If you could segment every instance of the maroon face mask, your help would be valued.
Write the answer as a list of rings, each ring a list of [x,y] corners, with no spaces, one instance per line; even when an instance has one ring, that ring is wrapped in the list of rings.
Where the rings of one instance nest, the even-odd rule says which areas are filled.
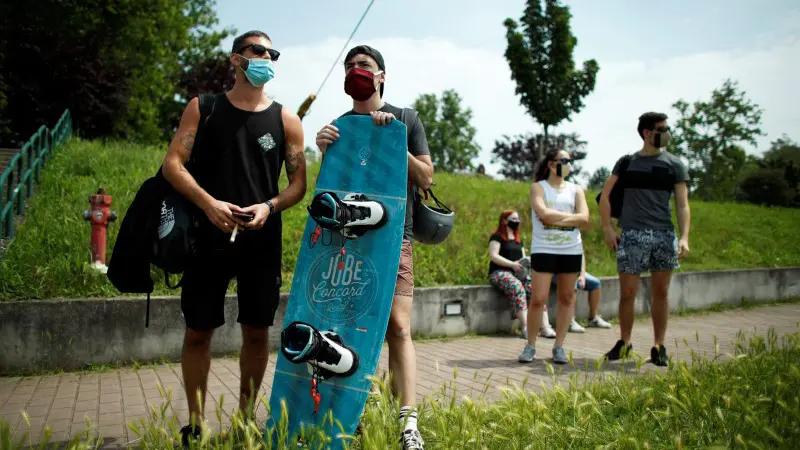
[[[359,68],[353,68],[347,75],[345,79],[345,92],[357,101],[364,101],[371,97],[376,90],[374,83],[374,75],[372,72]]]

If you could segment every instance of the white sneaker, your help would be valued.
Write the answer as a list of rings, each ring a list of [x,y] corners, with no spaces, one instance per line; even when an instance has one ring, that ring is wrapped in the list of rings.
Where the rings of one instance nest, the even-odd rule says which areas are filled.
[[[585,328],[580,325],[573,317],[572,320],[569,326],[568,331],[574,333],[583,333],[585,332]]]
[[[424,450],[424,442],[418,430],[413,430],[409,429],[402,432],[401,438],[402,446],[403,450]]]
[[[546,338],[551,338],[551,339],[556,337],[556,332],[549,324],[540,328],[540,336]]]
[[[593,318],[589,320],[588,326],[591,327],[601,328],[605,328],[607,329],[612,327],[612,325],[606,321],[599,315],[598,315]]]

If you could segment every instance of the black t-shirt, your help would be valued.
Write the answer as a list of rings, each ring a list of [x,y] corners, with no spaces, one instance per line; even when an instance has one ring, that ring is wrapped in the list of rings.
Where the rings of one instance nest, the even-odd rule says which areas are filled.
[[[193,150],[198,171],[195,175],[198,184],[216,199],[244,207],[262,203],[278,195],[280,171],[285,158],[285,135],[282,117],[282,104],[274,102],[264,110],[255,112],[239,109],[230,102],[224,93],[216,96],[214,108],[205,125],[203,142]],[[255,252],[281,255],[281,218],[279,212],[270,215],[261,230],[241,230],[235,241]],[[204,236],[214,246],[225,246],[231,236],[216,228],[203,214]]]
[[[418,115],[411,111],[407,111],[405,119],[405,124],[407,128],[407,142],[408,150],[413,156],[428,155],[430,154],[424,127]],[[407,199],[405,223],[403,240],[410,240],[413,235],[413,216],[414,194],[414,187],[409,177],[407,185]],[[384,105],[379,111],[392,113],[399,121],[402,109],[385,102]],[[351,110],[341,116],[342,117],[350,115],[369,115],[355,112]]]
[[[490,241],[496,241],[500,243],[499,255],[511,261],[517,261],[523,257],[522,247],[522,243],[519,243],[513,240],[504,240],[500,234],[501,233],[495,233],[490,237]],[[498,265],[490,261],[489,274],[490,274],[496,270],[512,270],[510,268]]]

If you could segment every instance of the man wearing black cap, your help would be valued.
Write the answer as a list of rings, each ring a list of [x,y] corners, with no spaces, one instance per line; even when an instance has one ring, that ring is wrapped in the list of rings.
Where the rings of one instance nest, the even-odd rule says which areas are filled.
[[[402,440],[404,449],[423,449],[423,441],[417,429],[417,414],[413,407],[416,401],[416,357],[410,330],[410,318],[413,300],[413,267],[411,238],[413,234],[413,209],[414,185],[425,190],[432,185],[433,166],[423,125],[416,111],[408,109],[404,119],[407,129],[408,151],[408,182],[406,215],[400,262],[386,338],[389,348],[389,369],[393,376],[392,387],[394,393],[401,395],[400,421],[404,429]],[[384,60],[380,53],[372,47],[361,45],[350,50],[345,59],[345,92],[353,98],[353,108],[342,116],[357,114],[371,116],[375,125],[385,125],[401,117],[402,109],[383,101],[384,85],[386,76]],[[339,137],[338,130],[333,124],[327,124],[317,133],[316,142],[323,156],[328,146]]]

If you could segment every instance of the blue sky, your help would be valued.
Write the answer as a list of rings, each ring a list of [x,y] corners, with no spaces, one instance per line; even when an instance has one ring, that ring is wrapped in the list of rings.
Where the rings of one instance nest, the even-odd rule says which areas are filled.
[[[585,99],[586,109],[555,128],[557,132],[578,132],[588,143],[587,172],[601,166],[611,166],[616,158],[640,145],[635,129],[636,117],[645,110],[662,110],[675,117],[670,105],[679,98],[691,101],[707,98],[711,90],[721,85],[726,76],[737,80],[752,100],[765,109],[762,128],[767,134],[751,152],[763,151],[769,142],[785,133],[800,141],[800,94],[791,88],[800,68],[800,4],[792,0],[771,0],[760,7],[755,0],[716,0],[663,2],[646,5],[632,0],[568,1],[573,17],[571,27],[579,41],[574,54],[576,65],[594,57],[601,67],[595,91]],[[495,138],[540,130],[519,104],[504,56],[505,44],[503,21],[508,17],[518,19],[526,3],[520,0],[469,1],[441,0],[376,1],[349,46],[367,42],[383,52],[387,65],[386,102],[407,106],[421,93],[437,93],[454,87],[473,111],[478,141],[483,150],[478,162],[488,163]],[[315,92],[369,1],[292,1],[218,0],[217,9],[221,27],[233,26],[240,32],[252,29],[264,29],[283,53],[267,93],[294,110],[308,94]],[[350,100],[342,91],[343,70],[337,66],[304,123],[306,144],[314,147],[315,132],[350,107]],[[223,43],[229,49],[232,38]]]

